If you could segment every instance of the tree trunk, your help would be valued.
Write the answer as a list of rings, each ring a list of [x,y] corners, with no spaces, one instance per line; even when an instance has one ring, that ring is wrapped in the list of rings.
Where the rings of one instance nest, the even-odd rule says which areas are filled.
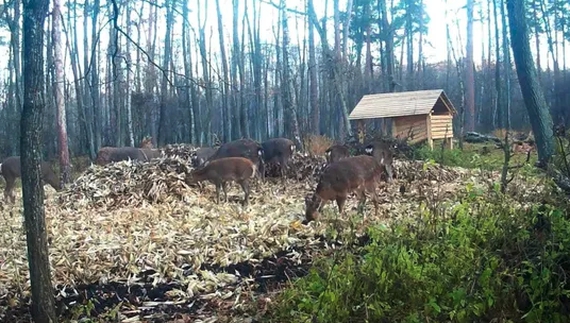
[[[281,83],[283,98],[283,104],[286,111],[287,119],[285,123],[288,136],[292,136],[297,147],[303,147],[300,139],[299,126],[297,115],[297,108],[293,99],[293,95],[292,82],[290,78],[289,68],[290,68],[288,48],[289,48],[289,34],[288,19],[286,10],[283,10],[281,19],[283,36],[282,37],[283,69]],[[285,0],[281,0],[281,4],[282,8],[285,8]]]
[[[221,110],[223,126],[223,136],[222,140],[225,142],[228,142],[232,140],[231,132],[232,128],[231,126],[232,116],[229,109],[230,105],[229,97],[231,93],[229,83],[229,75],[227,57],[224,38],[224,32],[222,16],[219,0],[216,0],[216,7],[218,28],[218,32],[220,48],[222,69],[223,75],[222,86],[223,92],[221,93],[222,99],[222,108]]]
[[[126,42],[126,68],[125,73],[126,73],[125,96],[125,107],[126,115],[127,135],[128,145],[132,147],[135,145],[134,140],[133,120],[132,115],[132,83],[131,69],[132,65],[131,48],[131,41],[127,39]],[[127,34],[131,36],[131,2],[127,1],[126,6]],[[138,49],[137,52],[141,52]]]
[[[504,0],[501,0],[501,13],[502,35],[502,41],[504,73],[503,82],[505,86],[505,90],[503,112],[504,123],[507,130],[511,130],[511,112],[510,114],[511,106],[511,75],[512,67],[510,53],[507,22],[505,9],[505,5]]]
[[[475,86],[474,73],[473,50],[473,24],[474,0],[467,0],[467,38],[466,51],[465,70],[466,102],[466,120],[465,129],[468,131],[475,131]]]
[[[320,119],[318,86],[317,75],[318,68],[316,59],[316,55],[314,31],[314,22],[309,18],[308,36],[309,56],[308,68],[309,72],[309,93],[311,109],[312,128],[312,132],[317,135],[320,135]],[[312,8],[313,6],[313,0],[308,0],[308,6]]]
[[[531,52],[528,37],[529,33],[526,19],[524,2],[517,0],[507,0],[507,8],[509,21],[511,41],[511,46],[513,51],[517,74],[523,97],[529,116],[536,142],[539,159],[542,163],[548,163],[554,151],[553,138],[552,119],[542,90],[538,82],[538,75],[533,60],[533,56]]]
[[[94,151],[97,151],[101,147],[102,141],[101,137],[102,129],[101,123],[103,120],[103,116],[101,108],[99,76],[98,72],[99,68],[99,61],[97,53],[98,42],[97,40],[99,36],[98,17],[100,9],[100,0],[94,0],[93,4],[92,23],[91,37],[92,41],[91,50],[91,55],[90,70],[91,77],[90,78],[91,83],[90,88],[92,103],[91,107],[92,109],[95,144]],[[85,51],[89,50],[86,46]]]
[[[45,105],[43,93],[44,81],[44,22],[48,12],[49,0],[30,1],[26,0],[23,6],[23,77],[24,83],[23,112],[21,122],[21,166],[24,213],[32,294],[32,315],[34,322],[39,323],[57,322],[55,307],[54,292],[51,279],[47,234],[45,221],[44,196],[40,167],[41,157],[41,141],[40,137],[42,130]]]
[[[110,29],[110,42],[108,51],[110,56],[109,59],[110,69],[109,74],[110,76],[109,85],[111,89],[108,93],[112,99],[108,107],[114,122],[110,128],[109,135],[114,134],[111,140],[115,146],[120,147],[124,146],[123,133],[122,127],[123,121],[123,117],[121,99],[121,93],[122,77],[121,68],[122,54],[120,50],[118,25],[119,21],[119,8],[117,2],[115,0],[109,4],[110,13],[113,25]]]
[[[211,129],[213,109],[213,100],[211,76],[209,67],[208,52],[206,45],[207,40],[205,32],[207,21],[207,16],[205,13],[203,19],[199,12],[198,16],[199,34],[199,42],[198,42],[201,59],[203,81],[205,86],[206,111],[207,111],[206,119],[204,121],[200,111],[199,122],[206,124],[201,126],[200,139],[200,145],[206,140],[209,144],[211,141]],[[208,13],[208,2],[204,0],[204,7],[199,6],[201,1],[198,1],[198,5],[199,10],[204,9],[204,12]]]
[[[186,95],[185,99],[189,115],[189,121],[188,142],[195,144],[195,114],[193,109],[195,109],[193,99],[195,96],[195,85],[191,81],[193,77],[192,68],[192,56],[190,46],[191,40],[190,36],[188,22],[184,19],[183,24],[182,38],[183,64],[184,64],[185,84],[186,89],[185,94]],[[186,1],[183,5],[183,16],[187,17],[189,13],[188,3]]]
[[[503,116],[505,111],[504,106],[504,96],[502,87],[501,68],[501,55],[500,36],[498,20],[499,12],[497,9],[497,0],[493,0],[493,7],[495,30],[495,50],[496,54],[495,75],[496,106],[496,125],[500,128],[506,129],[505,121],[507,119]]]
[[[166,5],[167,14],[166,19],[166,33],[164,43],[164,48],[162,68],[161,94],[160,107],[160,116],[158,136],[157,140],[159,146],[165,145],[168,141],[169,135],[168,131],[169,125],[169,119],[170,111],[167,111],[168,106],[167,102],[168,96],[168,79],[167,77],[169,68],[171,51],[171,33],[174,17],[174,4],[167,0]]]
[[[93,86],[91,76],[94,72],[91,70],[96,67],[90,65],[90,59],[89,61],[90,54],[95,52],[90,47],[87,35],[89,35],[88,21],[87,17],[83,21],[83,31],[84,35],[83,44],[83,52],[85,74],[83,94],[84,94],[84,110],[87,135],[89,137],[88,148],[91,160],[95,160],[98,147],[97,137],[96,133],[97,129],[95,122],[94,106],[95,102],[92,93]],[[84,5],[84,18],[89,16],[89,1],[85,0]],[[93,56],[90,57],[93,63]]]
[[[22,99],[21,71],[20,52],[21,48],[20,37],[20,21],[21,15],[20,0],[16,0],[12,2],[13,10],[13,17],[8,17],[7,12],[5,19],[10,30],[10,49],[12,53],[10,57],[10,87],[7,100],[9,104],[8,108],[10,111],[10,118],[15,121],[19,119],[21,115]],[[12,134],[15,139],[20,136],[18,127],[16,122],[10,122],[6,124],[6,131]],[[11,154],[16,155],[20,149],[18,140],[14,140],[10,140],[11,144]]]
[[[54,57],[55,77],[53,86],[57,112],[57,121],[58,141],[59,159],[61,174],[60,180],[61,186],[69,182],[70,178],[70,166],[66,119],[66,110],[64,94],[64,90],[65,82],[63,70],[63,62],[64,52],[62,44],[62,7],[61,0],[53,0],[52,25],[52,40],[54,47]]]

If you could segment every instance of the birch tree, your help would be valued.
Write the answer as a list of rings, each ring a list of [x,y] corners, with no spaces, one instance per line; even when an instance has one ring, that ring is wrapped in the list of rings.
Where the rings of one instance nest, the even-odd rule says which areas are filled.
[[[70,166],[66,116],[66,109],[64,93],[65,79],[63,69],[63,60],[64,54],[62,35],[62,7],[61,0],[53,0],[52,23],[52,40],[54,57],[55,77],[53,86],[56,105],[59,159],[61,173],[61,177],[60,181],[62,186],[70,181]]]

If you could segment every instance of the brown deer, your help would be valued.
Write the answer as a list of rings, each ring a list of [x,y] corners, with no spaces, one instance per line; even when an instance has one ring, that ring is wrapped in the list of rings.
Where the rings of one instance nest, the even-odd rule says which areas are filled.
[[[4,193],[4,197],[12,203],[16,202],[13,194],[13,190],[16,179],[21,177],[21,169],[20,156],[12,156],[5,159],[0,165],[0,173],[4,178],[6,182],[6,187]],[[57,191],[61,190],[59,179],[48,162],[42,161],[40,165],[41,173],[41,177],[43,181],[53,187]]]
[[[210,162],[217,159],[231,157],[243,157],[252,161],[257,167],[257,174],[263,181],[265,176],[264,161],[264,152],[262,146],[256,141],[249,139],[239,139],[221,145],[213,156],[205,163],[206,165]]]
[[[386,170],[387,181],[391,183],[394,177],[393,168],[393,153],[391,149],[393,147],[388,143],[383,141],[379,141],[370,144],[365,147],[365,153],[370,156],[374,157],[381,165],[385,166]]]
[[[148,161],[155,158],[159,158],[161,155],[161,151],[157,149],[143,149],[132,147],[102,147],[98,152],[96,160],[96,164],[102,166],[106,165],[110,163],[122,161],[127,160]]]
[[[375,215],[377,215],[378,207],[378,198],[376,190],[382,176],[385,172],[385,167],[379,163],[373,157],[365,155],[358,155],[360,156],[349,157],[330,164],[326,167],[321,175],[314,193],[305,197],[305,219],[302,223],[306,224],[313,220],[319,219],[320,211],[326,202],[335,200],[342,217],[344,210],[344,205],[350,193],[355,192],[359,198],[359,213],[363,212],[364,205],[366,201],[366,192],[371,193],[375,211]]]
[[[143,155],[143,161],[150,161],[150,160],[159,158],[163,156],[163,152],[159,149],[152,149],[140,148],[141,152]]]
[[[335,144],[328,148],[325,153],[327,161],[328,164],[350,157],[350,153],[349,149],[345,145]]]
[[[291,140],[286,138],[272,138],[262,143],[263,153],[264,162],[268,164],[275,164],[279,166],[282,183],[285,184],[285,169],[288,163],[295,151],[296,147],[295,143]]]
[[[241,187],[245,194],[243,205],[247,205],[248,203],[250,193],[249,180],[256,175],[257,167],[251,160],[243,157],[228,157],[209,161],[204,167],[193,170],[185,180],[188,185],[207,180],[216,185],[216,203],[220,203],[220,190],[223,190],[224,194],[224,199],[227,203],[227,192],[226,188],[227,182],[236,181]]]
[[[216,153],[217,149],[218,148],[207,147],[203,147],[196,150],[196,151],[191,154],[191,162],[193,167],[197,168],[202,166]]]

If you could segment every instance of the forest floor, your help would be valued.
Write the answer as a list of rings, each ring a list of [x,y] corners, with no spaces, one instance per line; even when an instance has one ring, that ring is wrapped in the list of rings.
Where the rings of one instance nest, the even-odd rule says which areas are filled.
[[[327,204],[322,220],[303,226],[304,196],[315,188],[315,179],[309,176],[301,180],[289,178],[285,187],[277,178],[269,178],[266,184],[253,183],[250,205],[244,208],[240,203],[243,193],[237,185],[231,185],[228,203],[215,204],[215,190],[209,182],[201,188],[185,186],[181,170],[183,162],[168,159],[144,165],[123,162],[107,167],[92,166],[67,189],[58,193],[46,186],[46,212],[50,259],[59,313],[63,319],[99,322],[252,322],[261,317],[280,289],[296,278],[307,274],[313,259],[328,255],[345,242],[342,235],[350,233],[359,237],[358,243],[367,243],[366,229],[373,224],[390,225],[391,221],[417,213],[430,204],[453,205],[471,190],[496,192],[499,173],[495,171],[444,166],[431,162],[395,160],[396,180],[382,189],[380,210],[376,217],[369,202],[364,217],[356,215],[356,199],[350,199],[347,206],[349,217],[339,218],[334,204]],[[25,233],[23,227],[21,191],[18,187],[16,205],[0,204],[0,322],[29,322],[28,308],[30,292]],[[545,179],[520,172],[509,187],[512,204],[524,207],[536,202],[545,186]]]

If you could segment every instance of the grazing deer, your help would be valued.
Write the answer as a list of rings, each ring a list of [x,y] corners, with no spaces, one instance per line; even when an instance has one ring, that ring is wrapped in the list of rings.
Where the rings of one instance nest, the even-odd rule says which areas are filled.
[[[221,145],[213,156],[205,163],[206,165],[210,162],[217,159],[229,157],[242,157],[251,160],[257,167],[257,174],[263,181],[265,176],[264,159],[264,151],[261,145],[256,141],[249,139],[239,139]]]
[[[373,157],[365,155],[358,155],[360,156],[349,157],[330,164],[326,167],[321,175],[314,193],[305,197],[305,224],[311,221],[319,218],[322,207],[328,201],[336,201],[342,217],[344,210],[344,205],[350,193],[355,192],[359,198],[359,212],[362,213],[364,205],[366,201],[366,192],[371,193],[376,215],[378,210],[378,198],[376,190],[382,176],[385,172],[385,167],[377,161]]]
[[[6,187],[4,193],[4,197],[12,203],[16,202],[13,194],[13,190],[16,179],[21,177],[21,167],[20,156],[12,156],[5,159],[0,165],[0,173],[4,178],[6,182]],[[60,180],[51,167],[49,163],[42,160],[40,165],[41,173],[41,177],[43,181],[53,187],[57,191],[61,191]]]
[[[278,165],[280,170],[280,174],[282,179],[282,183],[285,184],[285,169],[289,161],[294,153],[296,149],[296,145],[292,140],[285,138],[272,138],[262,143],[264,158],[265,163]]]
[[[241,186],[245,194],[243,205],[248,205],[248,202],[250,193],[249,180],[256,175],[257,167],[251,160],[243,157],[226,157],[211,161],[201,168],[193,170],[185,180],[188,185],[207,180],[216,185],[216,203],[220,203],[220,190],[223,190],[224,194],[224,199],[227,203],[227,192],[226,188],[227,182],[235,181]]]

